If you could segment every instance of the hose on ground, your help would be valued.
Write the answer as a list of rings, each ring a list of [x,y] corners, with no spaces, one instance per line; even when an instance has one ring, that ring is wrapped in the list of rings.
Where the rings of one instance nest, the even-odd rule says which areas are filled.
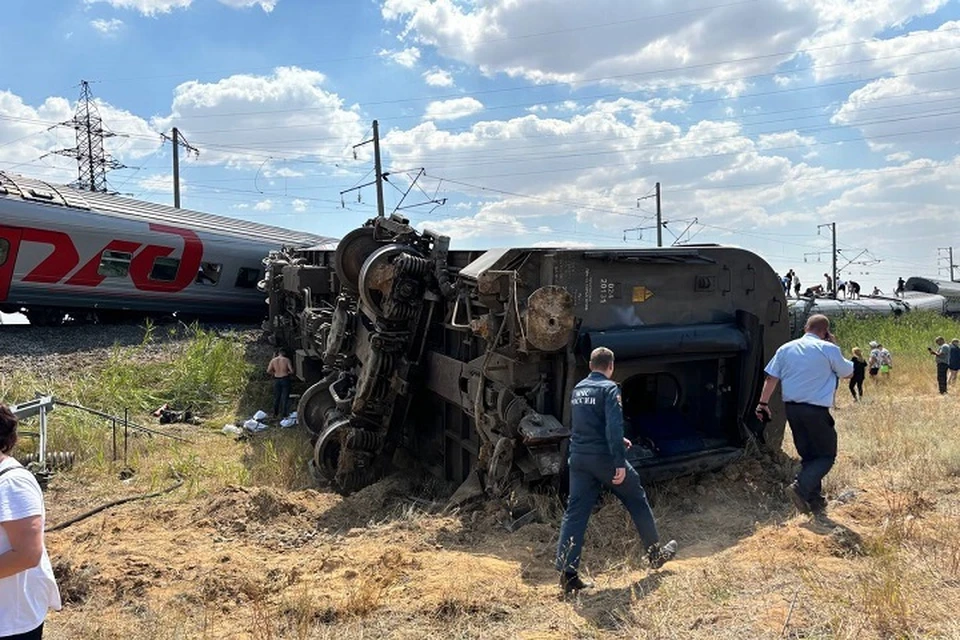
[[[106,503],[80,515],[59,524],[46,528],[45,533],[53,532],[61,530],[97,514],[107,509],[131,502],[153,498],[161,496],[171,492],[182,486],[184,482],[183,478],[178,478],[175,484],[160,491],[132,496]]]

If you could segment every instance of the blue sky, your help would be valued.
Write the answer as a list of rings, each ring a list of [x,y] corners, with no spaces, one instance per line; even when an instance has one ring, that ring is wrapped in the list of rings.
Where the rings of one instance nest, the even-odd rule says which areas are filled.
[[[184,207],[339,236],[375,213],[372,187],[340,199],[340,191],[370,180],[369,147],[353,158],[351,146],[367,138],[374,117],[381,123],[390,210],[420,167],[426,172],[403,204],[439,199],[446,203],[406,209],[413,222],[451,234],[455,248],[498,245],[651,246],[653,199],[640,199],[661,181],[667,243],[689,226],[685,240],[737,244],[757,251],[781,272],[792,267],[811,285],[828,269],[828,235],[816,233],[818,224],[837,221],[843,264],[867,248],[872,265],[851,264],[843,275],[888,291],[898,275],[937,274],[937,247],[960,246],[956,200],[960,163],[956,150],[960,127],[960,6],[952,0],[590,0],[48,0],[5,0],[7,20],[0,24],[0,58],[11,62],[0,84],[0,170],[67,183],[76,176],[70,159],[42,155],[71,143],[72,130],[50,126],[72,116],[80,78],[91,81],[106,126],[119,135],[107,141],[110,152],[130,168],[110,173],[111,188],[149,200],[171,203],[169,146],[158,135],[177,125],[201,154],[182,165]]]

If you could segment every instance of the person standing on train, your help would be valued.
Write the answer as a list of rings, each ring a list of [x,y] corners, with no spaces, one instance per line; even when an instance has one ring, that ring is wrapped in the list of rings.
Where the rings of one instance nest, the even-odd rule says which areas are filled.
[[[795,276],[794,281],[794,287],[795,297],[799,299],[800,298],[801,284],[799,277]]]
[[[826,293],[832,297],[836,298],[836,293],[834,290],[834,284],[833,280],[829,274],[825,273],[824,276],[826,283]]]
[[[960,372],[960,339],[955,338],[951,342],[949,351],[948,370],[949,368],[948,380],[948,384],[952,385],[955,383]]]
[[[905,290],[905,281],[901,276],[898,280],[895,292],[895,296],[902,298],[904,294]]]
[[[854,281],[848,281],[848,287],[849,299],[854,300],[860,300],[861,285]]]
[[[291,380],[294,370],[291,362],[282,349],[275,351],[275,356],[268,365],[266,372],[274,377],[274,401],[273,416],[276,418],[282,418],[288,415],[288,405],[291,386]]]

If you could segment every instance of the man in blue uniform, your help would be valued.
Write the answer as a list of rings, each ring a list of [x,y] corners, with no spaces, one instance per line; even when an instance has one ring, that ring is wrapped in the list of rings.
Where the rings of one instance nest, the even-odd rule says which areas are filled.
[[[778,383],[782,385],[782,392],[787,420],[790,426],[796,449],[801,458],[801,469],[795,480],[787,489],[787,494],[800,512],[821,515],[825,513],[826,501],[822,493],[822,480],[833,466],[837,453],[837,435],[830,411],[839,379],[852,377],[854,370],[853,362],[845,359],[830,330],[829,318],[818,314],[807,319],[804,336],[781,346],[765,369],[767,375],[756,410],[757,418],[767,422],[770,417],[769,401]]]
[[[673,540],[661,547],[655,521],[638,475],[625,459],[625,450],[632,445],[623,435],[622,404],[618,385],[611,380],[614,369],[614,353],[601,346],[590,354],[590,375],[575,386],[571,400],[571,435],[569,451],[570,494],[561,527],[555,566],[561,573],[560,585],[566,593],[593,586],[579,579],[578,570],[584,537],[591,512],[604,488],[611,490],[628,510],[642,541],[651,567],[657,569],[676,555],[677,545]]]

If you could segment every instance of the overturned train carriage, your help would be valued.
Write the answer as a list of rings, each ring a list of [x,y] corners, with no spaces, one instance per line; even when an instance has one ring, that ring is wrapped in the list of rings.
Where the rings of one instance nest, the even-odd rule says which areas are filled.
[[[573,386],[587,374],[590,349],[605,345],[615,351],[627,436],[635,443],[628,455],[640,474],[651,479],[717,468],[739,456],[751,438],[777,450],[783,437],[783,411],[764,426],[753,415],[766,361],[788,337],[788,318],[780,280],[761,258],[744,250],[713,246],[635,250],[507,249],[450,252],[448,238],[412,229],[403,217],[376,218],[345,236],[336,248],[274,253],[266,260],[271,330],[278,343],[292,351],[298,376],[310,384],[297,407],[302,422],[314,435],[313,469],[347,493],[386,474],[395,450],[405,447],[437,475],[450,482],[478,481],[489,494],[555,479],[563,472],[570,426],[569,400]]]

